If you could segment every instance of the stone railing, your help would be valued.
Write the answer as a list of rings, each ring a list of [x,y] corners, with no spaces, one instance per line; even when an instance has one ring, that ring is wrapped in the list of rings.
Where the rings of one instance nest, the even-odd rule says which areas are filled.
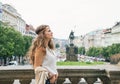
[[[61,67],[63,68],[58,68],[59,76],[56,84],[120,84],[120,70],[116,70],[114,71],[115,70],[109,71],[109,72],[104,69],[91,69],[85,68],[87,69],[73,68],[67,68]],[[25,67],[21,68],[15,68],[14,66],[14,70],[12,66],[12,68],[1,68],[0,71],[0,84],[35,84],[34,81],[35,75],[34,77],[34,72],[32,68]],[[18,83],[15,82],[18,81]]]

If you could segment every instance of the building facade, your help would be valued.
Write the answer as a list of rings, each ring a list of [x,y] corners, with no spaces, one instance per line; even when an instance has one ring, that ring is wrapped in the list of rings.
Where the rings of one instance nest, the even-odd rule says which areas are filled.
[[[113,27],[99,30],[97,30],[90,32],[85,35],[83,36],[85,37],[80,37],[82,36],[78,37],[78,36],[74,38],[76,39],[74,41],[75,45],[77,45],[79,47],[85,47],[86,51],[87,50],[91,47],[103,47],[112,46],[110,45],[120,43],[120,22],[117,22]]]
[[[115,43],[120,43],[120,22],[117,22],[112,28],[111,33],[111,37],[112,41],[111,39],[112,45],[113,43],[117,44]]]
[[[14,28],[20,32],[23,34],[21,35],[35,36],[36,35],[33,29],[32,31],[31,28],[28,32],[26,29],[26,23],[24,19],[23,20],[20,14],[19,14],[15,8],[8,4],[2,4],[1,2],[0,8],[2,12],[0,13],[1,17],[1,21],[5,24],[10,26]]]

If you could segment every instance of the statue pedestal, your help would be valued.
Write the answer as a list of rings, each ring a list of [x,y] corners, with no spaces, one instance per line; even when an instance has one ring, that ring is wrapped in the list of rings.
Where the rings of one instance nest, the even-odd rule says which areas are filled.
[[[78,61],[77,58],[78,58],[77,55],[78,50],[77,47],[73,46],[69,46],[71,47],[67,47],[66,50],[67,50],[66,55],[66,61]]]

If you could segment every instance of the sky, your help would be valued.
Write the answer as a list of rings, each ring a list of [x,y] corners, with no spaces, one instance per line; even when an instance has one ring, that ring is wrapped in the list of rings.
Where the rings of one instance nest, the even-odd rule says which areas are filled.
[[[90,32],[98,29],[102,29],[109,28],[115,25],[116,23],[116,22],[120,21],[120,4],[119,6],[120,0],[0,0],[3,4],[7,4],[5,3],[12,5],[26,22],[27,24],[31,24],[35,28],[40,25],[42,24],[46,24],[49,25],[52,31],[55,38],[64,39],[68,39],[71,31],[72,30],[74,31],[74,35],[77,36],[84,35]]]

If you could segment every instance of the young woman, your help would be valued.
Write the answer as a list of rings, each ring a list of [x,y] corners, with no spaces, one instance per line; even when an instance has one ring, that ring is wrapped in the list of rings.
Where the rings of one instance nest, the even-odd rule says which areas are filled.
[[[58,77],[58,74],[56,66],[56,55],[54,51],[54,45],[52,40],[53,36],[53,34],[51,30],[50,29],[49,25],[40,25],[40,26],[36,28],[35,33],[36,31],[37,36],[33,42],[28,52],[29,58],[30,58],[30,62],[31,62],[34,68],[35,71],[37,69],[35,68],[41,67],[45,69],[46,69],[46,70],[48,73],[49,79],[51,84],[54,84]],[[37,75],[36,73],[35,75]]]

